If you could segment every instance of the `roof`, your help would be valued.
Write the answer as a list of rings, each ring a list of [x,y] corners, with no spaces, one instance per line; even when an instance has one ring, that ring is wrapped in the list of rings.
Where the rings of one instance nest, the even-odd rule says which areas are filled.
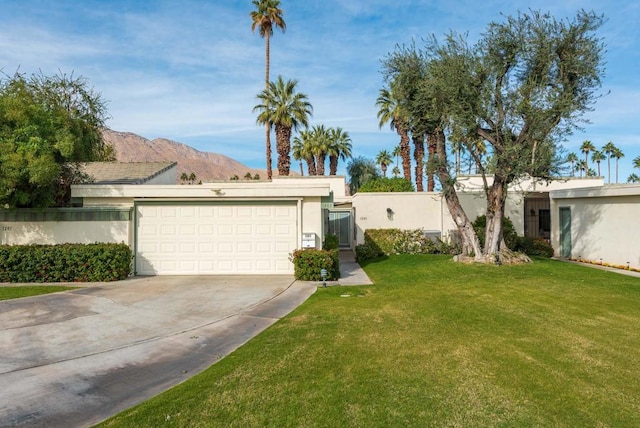
[[[142,184],[163,173],[176,166],[178,162],[89,162],[84,165],[84,172],[91,176],[94,180],[94,184]]]

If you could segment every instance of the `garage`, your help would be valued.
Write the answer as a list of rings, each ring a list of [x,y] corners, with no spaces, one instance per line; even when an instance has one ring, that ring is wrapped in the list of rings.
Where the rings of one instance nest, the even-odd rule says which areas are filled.
[[[288,257],[297,247],[298,209],[295,201],[239,202],[200,201],[196,202],[136,202],[136,246],[136,275],[185,275],[208,274],[293,274],[293,266]]]

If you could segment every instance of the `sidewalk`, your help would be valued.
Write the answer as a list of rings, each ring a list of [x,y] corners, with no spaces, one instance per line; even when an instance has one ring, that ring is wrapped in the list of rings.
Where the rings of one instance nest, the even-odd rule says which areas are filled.
[[[353,251],[349,250],[340,250],[340,277],[336,284],[341,285],[369,285],[373,284],[365,272],[355,260]]]

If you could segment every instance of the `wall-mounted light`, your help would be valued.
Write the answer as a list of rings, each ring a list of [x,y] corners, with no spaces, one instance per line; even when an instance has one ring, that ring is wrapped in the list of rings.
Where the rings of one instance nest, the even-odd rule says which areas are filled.
[[[394,211],[390,208],[387,208],[386,210],[387,214],[387,218],[390,220],[393,220]]]
[[[222,189],[212,189],[210,190],[216,194],[216,195],[221,196],[219,195],[224,195],[224,193]]]

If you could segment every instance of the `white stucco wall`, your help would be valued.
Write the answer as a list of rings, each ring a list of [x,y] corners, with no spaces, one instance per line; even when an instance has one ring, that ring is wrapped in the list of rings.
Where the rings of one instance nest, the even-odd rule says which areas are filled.
[[[130,221],[74,221],[48,222],[0,222],[0,244],[14,245],[41,244],[82,243],[84,244],[98,242],[107,243],[123,243],[131,244],[132,240]]]
[[[561,207],[571,208],[571,258],[600,262],[624,266],[629,262],[630,267],[640,269],[640,185],[622,185],[620,186],[606,186],[602,188],[580,189],[552,192],[550,194],[551,202],[552,244],[556,251],[556,256],[560,256],[560,226],[559,211]]]

